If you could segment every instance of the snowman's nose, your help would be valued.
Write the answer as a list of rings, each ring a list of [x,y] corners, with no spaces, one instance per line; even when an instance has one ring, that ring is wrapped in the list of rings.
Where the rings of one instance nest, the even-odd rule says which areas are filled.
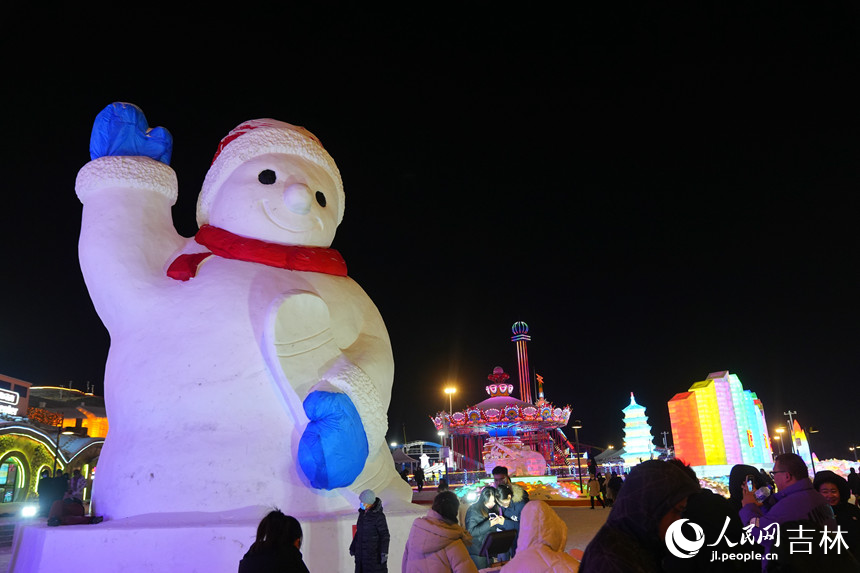
[[[312,195],[308,186],[302,183],[295,183],[288,186],[284,192],[284,202],[288,210],[294,213],[302,215],[309,213],[312,202]]]

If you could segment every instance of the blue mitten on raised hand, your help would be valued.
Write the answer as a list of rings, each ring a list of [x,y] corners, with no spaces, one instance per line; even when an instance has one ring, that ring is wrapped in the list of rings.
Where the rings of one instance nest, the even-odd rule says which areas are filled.
[[[109,105],[98,114],[94,122],[90,144],[90,155],[92,160],[105,156],[145,156],[169,165],[172,151],[172,135],[163,127],[150,128],[141,109],[133,104],[117,102]]]
[[[321,391],[314,391],[309,394],[302,405],[310,421],[300,439],[298,457],[300,466],[314,488],[329,490],[350,485],[363,469],[369,453],[367,440],[361,419],[353,403],[346,394]]]

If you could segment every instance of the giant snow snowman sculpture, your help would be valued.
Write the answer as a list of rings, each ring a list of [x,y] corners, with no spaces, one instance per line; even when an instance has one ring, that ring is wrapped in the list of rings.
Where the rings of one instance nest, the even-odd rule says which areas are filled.
[[[112,336],[105,377],[105,393],[110,429],[98,466],[94,495],[97,510],[109,519],[151,513],[200,511],[219,512],[274,505],[300,516],[355,508],[357,492],[370,487],[389,503],[409,500],[412,492],[396,473],[385,439],[394,362],[387,333],[378,311],[363,290],[347,276],[345,263],[336,250],[329,249],[345,207],[340,171],[317,139],[305,129],[269,119],[248,121],[230,132],[220,143],[198,199],[197,218],[200,229],[195,238],[182,238],[173,227],[170,209],[177,197],[177,180],[169,164],[172,138],[163,128],[149,129],[139,107],[115,102],[96,118],[91,143],[92,161],[80,170],[75,189],[84,206],[79,250],[82,270],[95,308]]]

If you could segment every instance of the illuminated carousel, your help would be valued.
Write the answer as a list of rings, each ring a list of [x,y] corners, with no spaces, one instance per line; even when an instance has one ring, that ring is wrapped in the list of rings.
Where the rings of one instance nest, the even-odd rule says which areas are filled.
[[[485,471],[489,474],[496,465],[506,465],[510,474],[516,476],[540,476],[546,473],[547,462],[563,460],[565,455],[552,437],[552,432],[566,425],[572,412],[570,407],[555,407],[544,399],[542,378],[538,376],[538,400],[534,403],[512,397],[514,386],[506,381],[510,378],[501,367],[496,367],[488,379],[491,383],[485,387],[490,397],[479,403],[456,412],[439,412],[431,418],[437,430],[446,430],[453,436],[461,439],[465,449],[469,450],[469,442],[481,444],[481,454]],[[521,377],[521,393],[530,399],[530,392],[523,388],[523,381]]]

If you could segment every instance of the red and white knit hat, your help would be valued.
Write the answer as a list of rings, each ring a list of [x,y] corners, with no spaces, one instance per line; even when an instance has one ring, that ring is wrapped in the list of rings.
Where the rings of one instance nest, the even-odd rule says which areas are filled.
[[[342,181],[339,171],[334,161],[316,137],[304,128],[272,119],[258,119],[242,123],[221,140],[210,167],[205,177],[197,205],[197,222],[200,227],[207,223],[210,208],[215,196],[223,184],[235,169],[244,162],[260,155],[271,153],[282,153],[299,156],[313,163],[326,171],[335,183],[339,195],[338,224],[342,221],[345,201]]]

